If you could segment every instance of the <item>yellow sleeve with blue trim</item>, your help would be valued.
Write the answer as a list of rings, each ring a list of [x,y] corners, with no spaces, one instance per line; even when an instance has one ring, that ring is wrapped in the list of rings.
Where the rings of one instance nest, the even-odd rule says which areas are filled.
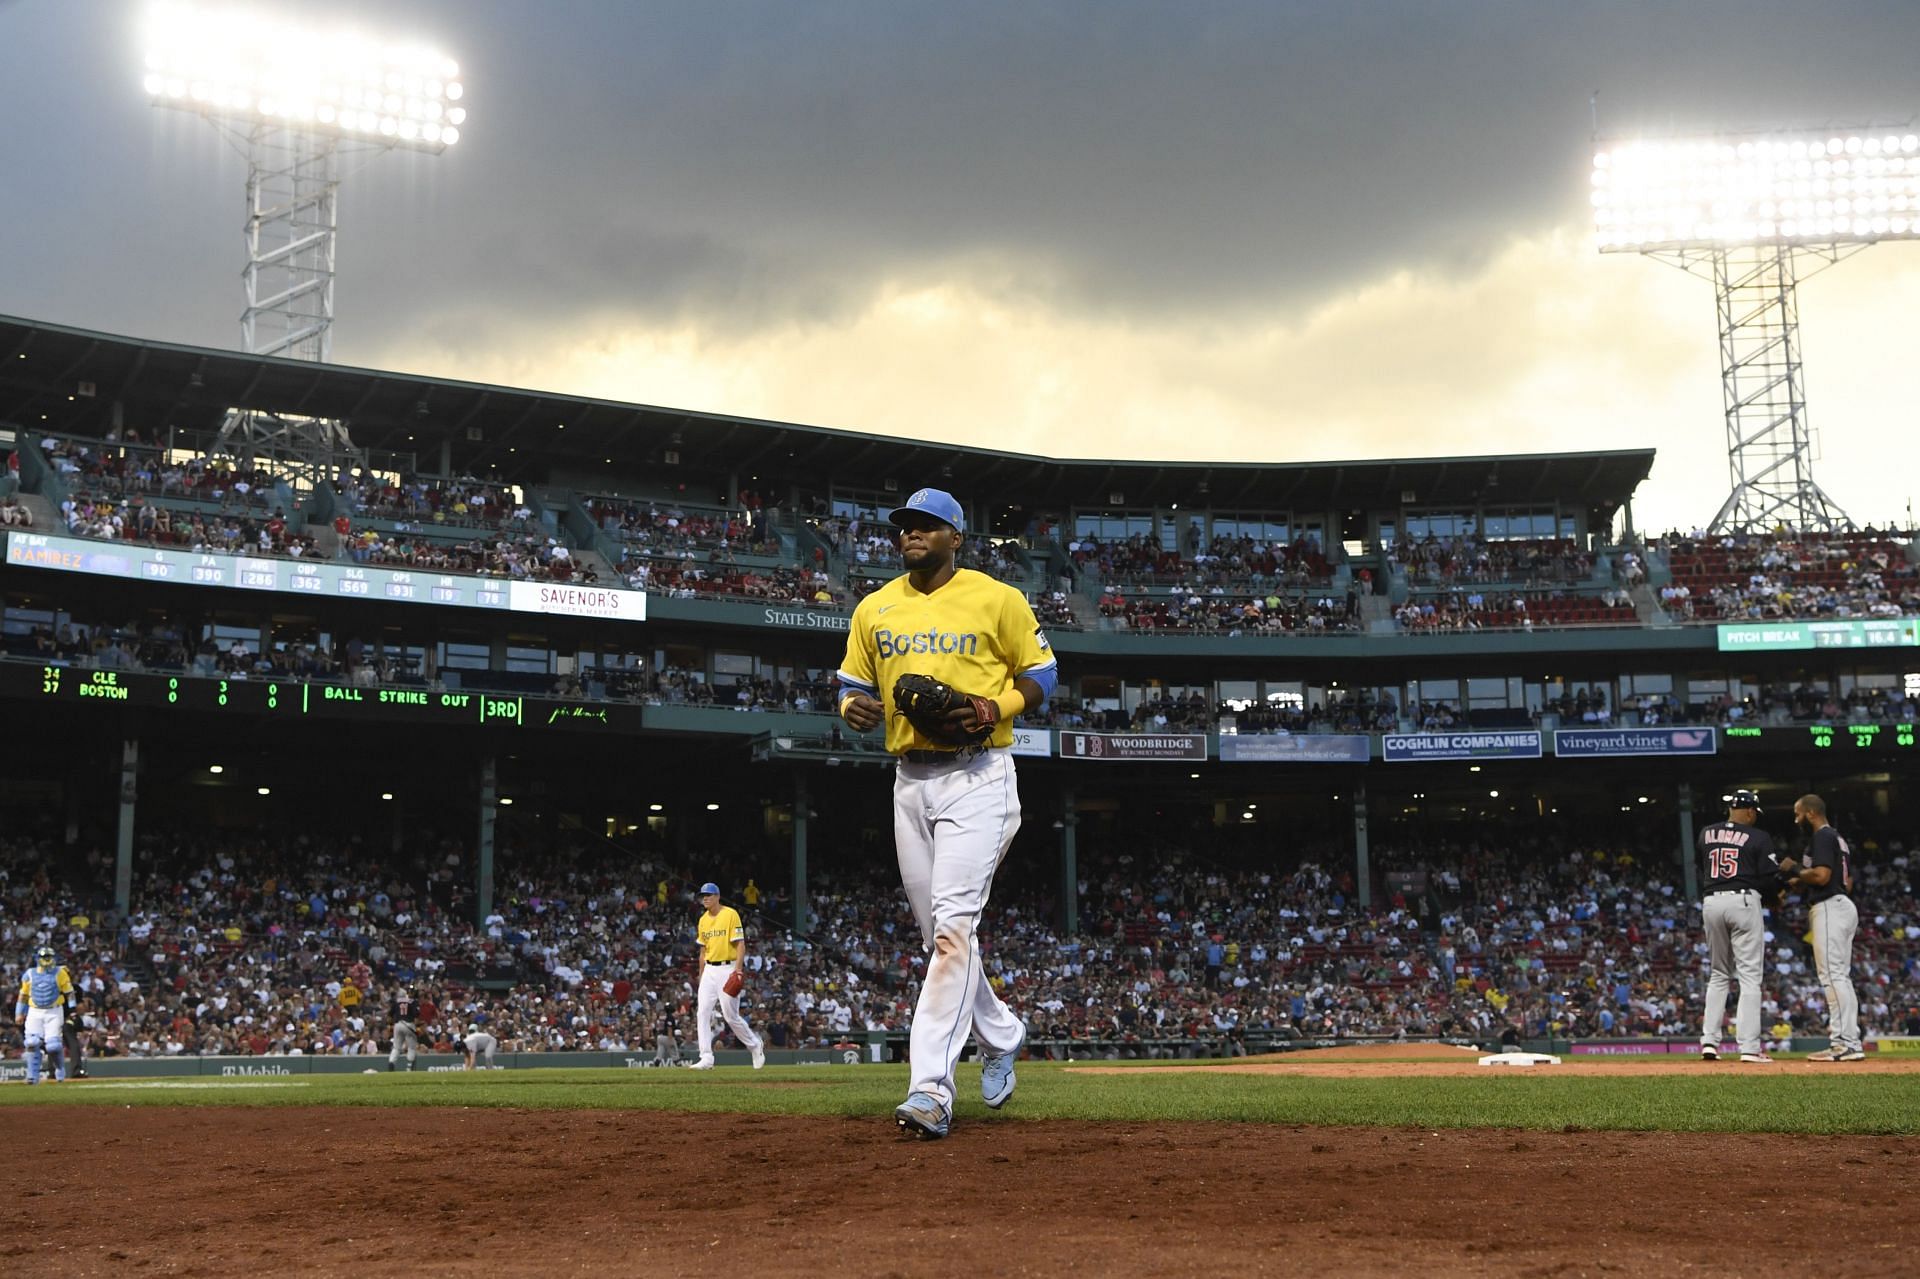
[[[836,674],[839,689],[836,700],[836,709],[844,709],[847,698],[857,692],[877,699],[879,694],[872,633],[876,591],[857,605],[849,627],[849,635],[843,660]]]
[[[1044,694],[1050,695],[1057,682],[1057,662],[1049,643],[1029,603],[1023,594],[1009,588],[1010,601],[1003,612],[1001,644],[1009,656],[1009,664],[1014,675],[1030,678],[1040,685]]]

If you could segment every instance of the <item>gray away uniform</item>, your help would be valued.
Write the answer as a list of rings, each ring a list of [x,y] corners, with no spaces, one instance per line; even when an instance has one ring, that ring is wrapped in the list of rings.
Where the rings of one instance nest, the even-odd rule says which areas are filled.
[[[1740,987],[1735,1022],[1736,1039],[1742,1055],[1762,1052],[1762,982],[1765,956],[1765,896],[1776,887],[1778,857],[1771,837],[1761,828],[1724,820],[1703,828],[1698,842],[1704,862],[1702,910],[1709,951],[1709,976],[1701,1041],[1704,1047],[1718,1047],[1731,980],[1737,979]]]
[[[1850,843],[1829,824],[1813,834],[1806,859],[1807,867],[1827,866],[1832,873],[1827,885],[1809,888],[1809,913],[1817,973],[1827,1005],[1831,1045],[1837,1050],[1859,1052],[1862,1048],[1857,996],[1850,974],[1852,948],[1858,924],[1858,911],[1850,895],[1852,888]]]

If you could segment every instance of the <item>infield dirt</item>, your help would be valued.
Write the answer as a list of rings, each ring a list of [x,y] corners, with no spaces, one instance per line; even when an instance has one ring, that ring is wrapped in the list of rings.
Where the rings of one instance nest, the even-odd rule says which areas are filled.
[[[1383,1044],[1271,1054],[1226,1060],[1150,1063],[1122,1066],[1091,1064],[1066,1066],[1068,1073],[1151,1075],[1208,1074],[1290,1075],[1330,1078],[1401,1078],[1489,1076],[1498,1073],[1536,1073],[1555,1076],[1710,1074],[1718,1072],[1757,1074],[1772,1072],[1811,1077],[1832,1077],[1840,1073],[1881,1074],[1920,1074],[1920,1056],[1869,1054],[1866,1060],[1846,1063],[1821,1063],[1785,1058],[1768,1063],[1741,1063],[1731,1051],[1716,1062],[1705,1062],[1692,1052],[1660,1055],[1563,1056],[1557,1064],[1532,1066],[1480,1065],[1482,1051],[1435,1044]]]
[[[963,1124],[943,1143],[905,1141],[887,1119],[481,1109],[34,1107],[7,1114],[15,1189],[0,1202],[0,1267],[28,1275],[623,1275],[638,1274],[891,1275],[1636,1274],[1671,1268],[1743,1275],[1823,1259],[1848,1275],[1911,1274],[1920,1248],[1920,1144],[1906,1138],[1325,1128],[1213,1124],[1096,1124],[999,1120]]]

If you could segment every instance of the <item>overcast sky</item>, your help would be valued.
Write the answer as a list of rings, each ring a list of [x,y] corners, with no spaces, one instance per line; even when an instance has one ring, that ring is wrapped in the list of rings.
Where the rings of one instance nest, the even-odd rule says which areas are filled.
[[[1711,286],[1647,259],[1594,253],[1588,233],[1593,90],[1603,135],[1909,120],[1920,107],[1913,3],[1559,3],[1537,0],[993,3],[574,0],[331,0],[266,7],[430,40],[461,61],[471,115],[461,144],[441,157],[383,155],[343,185],[334,356],[341,362],[1066,456],[1274,460],[1655,446],[1661,456],[1635,507],[1643,527],[1703,522],[1728,489]],[[244,164],[205,123],[149,105],[140,87],[139,4],[118,0],[0,1],[0,312],[146,337],[237,346]],[[1903,516],[1917,468],[1885,466],[1892,442],[1912,458],[1920,364],[1912,357],[1920,243],[1879,246],[1801,288],[1806,378],[1823,484],[1858,520]]]

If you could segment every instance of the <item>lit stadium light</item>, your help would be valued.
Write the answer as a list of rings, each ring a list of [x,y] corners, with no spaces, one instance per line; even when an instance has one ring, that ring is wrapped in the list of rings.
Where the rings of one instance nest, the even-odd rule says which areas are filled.
[[[285,123],[392,146],[438,153],[460,140],[457,129],[426,130],[424,122],[465,123],[464,92],[457,63],[428,45],[380,40],[351,29],[330,29],[284,21],[239,7],[211,8],[179,0],[158,0],[145,12],[142,87],[155,103],[234,123]]]
[[[1684,248],[1705,249],[1761,244],[1868,243],[1884,239],[1920,239],[1920,134],[1862,130],[1841,135],[1806,133],[1742,139],[1708,138],[1614,143],[1593,156],[1591,194],[1597,246],[1604,251],[1641,252]]]

